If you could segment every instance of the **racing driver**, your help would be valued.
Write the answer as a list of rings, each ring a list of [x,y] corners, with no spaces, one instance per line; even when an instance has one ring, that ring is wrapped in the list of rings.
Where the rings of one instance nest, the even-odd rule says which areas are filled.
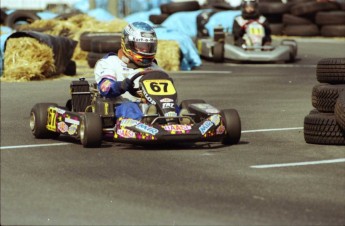
[[[131,84],[129,79],[134,75],[141,71],[148,70],[161,70],[156,63],[155,56],[157,49],[157,39],[156,34],[152,27],[146,23],[142,22],[133,22],[124,28],[121,39],[121,47],[117,54],[113,53],[108,54],[97,62],[94,70],[95,78],[100,94],[104,97],[108,98],[121,97],[123,103],[116,107],[115,114],[117,118],[121,117],[139,120],[143,115],[143,114],[139,107],[139,103],[140,99],[131,95],[127,92]],[[152,105],[154,112],[157,109]]]
[[[271,39],[271,30],[269,26],[269,22],[267,20],[264,16],[260,14],[259,9],[258,1],[256,0],[243,0],[242,3],[241,7],[242,11],[242,15],[236,17],[234,21],[232,31],[235,43],[235,45],[240,46],[245,46],[246,44],[244,37],[246,33],[246,29],[251,23],[256,22],[262,25],[264,29],[264,36],[262,41],[262,45],[270,45],[272,40]]]

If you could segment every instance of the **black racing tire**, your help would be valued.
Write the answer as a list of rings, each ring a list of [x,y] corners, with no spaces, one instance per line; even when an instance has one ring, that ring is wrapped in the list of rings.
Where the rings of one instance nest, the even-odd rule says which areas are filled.
[[[345,145],[345,131],[341,129],[335,118],[335,113],[315,113],[317,112],[307,115],[304,119],[304,138],[307,143],[312,144],[338,145]]]
[[[16,10],[7,16],[5,23],[5,25],[12,28],[13,29],[17,29],[19,25],[16,23],[21,22],[25,22],[29,24],[30,24],[35,21],[41,19],[36,13],[32,11],[20,10]]]
[[[334,112],[335,105],[340,93],[344,91],[345,89],[345,84],[332,85],[330,84],[318,84],[313,87],[312,92],[312,105],[320,112]]]
[[[98,60],[105,56],[105,54],[103,53],[99,53],[89,52],[87,56],[87,61],[90,68],[94,68]]]
[[[83,32],[80,36],[80,48],[85,51],[91,51],[91,44],[92,40],[97,39],[113,39],[118,40],[120,35],[121,38],[121,33],[117,32]]]
[[[42,139],[52,138],[56,138],[61,134],[56,132],[51,131],[46,128],[47,123],[48,115],[47,109],[51,106],[58,106],[57,104],[53,103],[38,103],[33,106],[33,107],[30,112],[30,128],[33,135],[37,138]]]
[[[279,15],[286,13],[290,11],[291,6],[292,5],[288,3],[286,4],[281,2],[261,2],[260,0],[259,9],[260,13],[264,14],[281,14]]]
[[[345,92],[343,91],[344,92],[340,93],[335,106],[335,117],[337,122],[341,128],[345,131]]]
[[[315,19],[315,23],[319,25],[344,25],[345,23],[345,11],[331,11],[329,12],[318,12],[316,15]]]
[[[317,79],[320,83],[341,84],[345,84],[345,58],[325,58],[321,60],[317,63],[317,67],[316,72]]]
[[[294,62],[296,58],[298,50],[297,43],[295,40],[289,39],[285,39],[280,42],[282,43],[280,44],[285,45],[290,47],[290,56],[288,62]]]
[[[77,66],[75,61],[71,60],[67,65],[65,70],[64,73],[65,75],[72,76],[76,75]]]
[[[162,24],[169,16],[169,14],[160,14],[158,15],[150,15],[149,18],[150,21],[155,24],[158,25]]]
[[[320,33],[319,28],[314,24],[310,24],[308,25],[289,25],[285,26],[284,30],[284,34],[291,36],[303,36],[307,37],[314,36],[318,36]]]
[[[0,8],[0,24],[3,25],[4,25],[7,17],[8,16],[6,12],[4,12],[6,11]]]
[[[299,3],[292,6],[290,10],[291,14],[298,16],[312,14],[316,13],[320,11],[326,11],[337,10],[339,9],[339,5],[337,3],[329,2],[317,2],[315,1],[313,2]]]
[[[293,15],[291,14],[284,14],[283,17],[283,24],[288,25],[304,25],[313,24],[313,22],[307,18]]]
[[[164,14],[171,14],[182,11],[195,11],[200,9],[200,6],[198,2],[196,1],[188,1],[184,2],[173,2],[160,5],[161,13]]]
[[[239,143],[241,136],[241,122],[240,117],[236,109],[222,109],[220,113],[222,117],[226,132],[225,136],[222,140],[222,144],[227,145],[231,145]]]
[[[100,53],[107,53],[112,52],[117,53],[118,51],[121,47],[121,36],[114,38],[96,38],[91,41],[91,52]]]
[[[213,48],[213,61],[217,63],[220,63],[224,61],[224,43],[220,42],[216,42]]]
[[[274,35],[282,35],[283,33],[284,28],[284,24],[282,23],[270,23],[271,34]]]
[[[321,35],[325,37],[345,37],[345,25],[325,25],[321,27]]]
[[[103,129],[101,117],[97,114],[89,112],[86,112],[81,118],[79,134],[80,140],[82,145],[87,148],[92,147],[98,147],[102,144],[103,135],[102,133]]]

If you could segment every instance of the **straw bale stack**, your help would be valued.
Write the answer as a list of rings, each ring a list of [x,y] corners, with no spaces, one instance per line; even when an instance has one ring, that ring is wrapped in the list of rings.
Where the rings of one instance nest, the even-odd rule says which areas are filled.
[[[41,44],[33,39],[26,39],[19,38],[15,40],[22,44],[16,47],[11,45],[12,40],[8,42],[5,56],[4,69],[4,79],[8,79],[10,77],[22,80],[34,80],[46,78],[52,75],[54,64],[51,49],[45,45]],[[99,21],[92,17],[85,14],[78,14],[65,19],[37,20],[30,24],[22,25],[18,30],[32,30],[39,31],[46,34],[67,37],[79,42],[80,39],[80,35],[84,32],[122,32],[124,27],[129,23],[123,20],[117,19],[107,22]],[[180,64],[180,52],[178,43],[174,41],[160,40],[158,44],[158,50],[156,58],[160,66],[167,71],[175,71],[179,70]],[[72,59],[73,60],[77,61],[77,65],[86,65],[87,61],[87,52],[81,50],[79,43],[75,49]],[[27,70],[26,65],[33,65],[37,65]],[[36,54],[30,49],[39,49]],[[45,62],[41,62],[44,57]],[[20,68],[25,68],[24,71]],[[23,46],[25,42],[25,47]]]
[[[33,38],[25,37],[20,38],[8,39],[6,46],[6,50],[4,54],[4,66],[5,64],[3,75],[1,79],[7,81],[21,81],[40,80],[51,77],[55,74],[56,69],[55,68],[53,51],[50,47],[45,44],[41,43]]]
[[[156,58],[157,61],[159,66],[168,71],[178,71],[180,67],[180,51],[178,42],[171,40],[159,40],[158,42]]]

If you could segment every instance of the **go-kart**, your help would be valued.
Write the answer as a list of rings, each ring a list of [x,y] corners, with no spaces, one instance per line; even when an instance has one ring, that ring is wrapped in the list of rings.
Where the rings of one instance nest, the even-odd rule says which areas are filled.
[[[163,71],[153,70],[136,73],[130,80],[131,84],[129,92],[140,99],[139,106],[143,113],[143,117],[139,120],[127,118],[117,118],[114,109],[123,102],[122,97],[112,98],[106,98],[101,96],[95,83],[90,84],[83,78],[78,81],[71,81],[71,92],[72,98],[67,101],[66,106],[62,107],[52,103],[39,103],[33,106],[30,115],[30,127],[33,134],[36,138],[56,138],[61,134],[71,136],[79,139],[84,147],[99,147],[103,140],[111,140],[116,142],[137,143],[141,144],[167,142],[179,142],[219,141],[226,145],[238,144],[241,136],[241,122],[238,112],[234,109],[219,110],[202,100],[198,99],[183,100],[178,107],[177,98],[177,93],[172,79]]]
[[[297,54],[297,41],[290,39],[282,39],[279,45],[262,45],[262,40],[264,36],[264,31],[262,25],[252,24],[246,28],[246,34],[244,37],[245,42],[241,47],[234,44],[233,36],[230,34],[225,32],[221,26],[214,29],[214,38],[207,37],[205,38],[196,39],[199,55],[204,58],[216,62],[222,62],[226,60],[242,62],[294,62]]]

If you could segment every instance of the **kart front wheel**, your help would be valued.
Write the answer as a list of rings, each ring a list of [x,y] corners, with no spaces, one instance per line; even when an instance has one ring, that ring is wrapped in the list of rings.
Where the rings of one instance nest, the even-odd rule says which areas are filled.
[[[222,140],[222,144],[229,145],[237,144],[240,140],[241,134],[241,121],[238,112],[234,109],[225,109],[220,112],[224,120],[223,120],[226,131],[226,135],[225,136]]]
[[[35,104],[31,110],[30,115],[30,128],[32,132],[33,135],[37,138],[57,138],[60,134],[56,132],[51,131],[46,128],[47,123],[48,115],[47,109],[51,106],[55,106],[54,107],[58,106],[57,104],[53,103],[37,103],[39,104]]]
[[[84,147],[98,147],[101,145],[102,139],[102,129],[103,129],[102,125],[102,121],[99,115],[93,113],[87,112],[81,117],[81,121],[79,133],[80,140],[81,142]]]

